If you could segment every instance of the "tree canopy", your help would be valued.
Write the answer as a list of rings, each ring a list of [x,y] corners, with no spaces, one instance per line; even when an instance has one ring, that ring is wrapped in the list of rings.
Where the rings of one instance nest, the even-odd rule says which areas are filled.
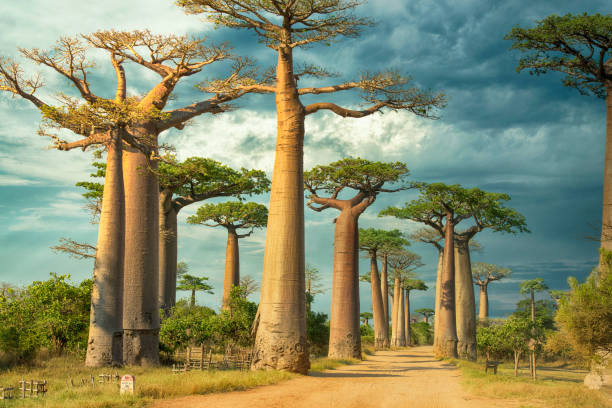
[[[540,20],[534,28],[526,28],[515,27],[503,38],[514,42],[510,49],[519,50],[527,55],[521,58],[516,71],[529,70],[530,74],[539,75],[552,71],[566,74],[562,81],[565,86],[576,88],[581,94],[593,94],[599,97],[605,97],[607,93],[606,86],[612,86],[612,62],[610,53],[612,49],[612,15],[604,15],[598,14],[590,15],[584,13],[577,15],[567,14],[563,16],[552,15]]]
[[[489,282],[499,280],[508,276],[513,272],[508,268],[502,267],[497,265],[481,262],[477,262],[472,265],[472,275],[474,283],[481,286],[486,286]]]
[[[536,278],[524,281],[519,284],[520,293],[525,294],[529,294],[533,292],[539,292],[547,290],[548,286],[544,282],[544,278]]]
[[[409,246],[410,242],[405,238],[402,232],[396,229],[392,230],[386,230],[371,228],[359,228],[359,249],[363,251],[373,252],[375,253],[382,248],[385,248],[391,246],[400,248],[404,246]]]
[[[249,233],[239,236],[243,237],[249,236],[255,228],[266,227],[268,211],[266,206],[258,203],[250,202],[245,203],[238,201],[229,201],[216,204],[207,204],[203,205],[197,209],[196,214],[187,218],[187,223],[192,224],[200,224],[212,227],[221,226],[231,229],[250,229]]]

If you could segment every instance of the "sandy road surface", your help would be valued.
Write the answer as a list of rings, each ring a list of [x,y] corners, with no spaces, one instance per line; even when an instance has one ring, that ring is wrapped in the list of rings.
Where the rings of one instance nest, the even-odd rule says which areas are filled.
[[[416,347],[410,349],[395,351],[380,351],[360,364],[340,367],[338,369],[297,378],[275,385],[265,386],[246,391],[185,397],[157,402],[152,407],[159,408],[290,408],[379,408],[392,407],[427,408],[511,408],[519,405],[506,401],[492,400],[468,396],[460,387],[460,372],[452,366],[436,360],[432,356],[431,347]]]

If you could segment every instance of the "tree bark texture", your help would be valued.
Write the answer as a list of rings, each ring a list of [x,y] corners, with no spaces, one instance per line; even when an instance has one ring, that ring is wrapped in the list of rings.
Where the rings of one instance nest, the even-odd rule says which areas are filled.
[[[122,349],[123,324],[122,320],[123,306],[123,275],[125,216],[122,159],[122,142],[119,132],[115,132],[112,136],[108,148],[105,180],[93,277],[93,286],[92,290],[89,334],[85,366],[94,367],[116,365],[121,365],[123,360]]]
[[[399,300],[398,305],[397,315],[398,331],[396,342],[396,346],[401,347],[406,346],[405,319],[405,296],[404,291],[401,287],[397,295]]]
[[[433,347],[435,351],[437,344],[440,331],[439,328],[440,304],[442,289],[442,283],[443,255],[443,251],[439,251],[436,279],[435,301],[434,310],[434,334]]]
[[[159,188],[156,174],[157,162],[149,162],[146,154],[134,149],[126,149],[123,155],[126,221],[125,226],[126,239],[125,243],[123,324],[124,330],[123,355],[124,365],[159,365],[159,330],[160,329],[158,295],[159,286],[158,282],[159,264],[158,252],[159,240]],[[153,133],[147,129],[139,129],[142,139]]]
[[[390,346],[389,329],[389,306],[388,275],[387,270],[388,264],[387,260],[388,256],[385,252],[382,257],[381,270],[381,289],[383,305],[384,320],[385,326],[385,330],[384,347],[387,348]]]
[[[434,353],[437,358],[457,358],[457,337],[455,313],[454,250],[454,227],[452,218],[454,214],[450,213],[446,215],[444,257],[441,282],[441,288],[439,327],[439,334],[438,341],[434,349]]]
[[[402,289],[400,287],[400,279],[396,277],[394,280],[394,284],[392,312],[392,337],[391,342],[392,346],[399,346],[399,336],[398,311],[400,298],[399,293]]]
[[[485,284],[480,286],[480,290],[479,311],[479,318],[480,320],[484,320],[488,319],[488,286],[489,285]]]
[[[305,115],[304,108],[299,99],[293,72],[292,49],[281,47],[278,53],[276,94],[277,124],[277,140],[272,180],[260,301],[260,319],[257,331],[254,349],[253,369],[277,369],[306,374],[310,364],[306,333],[304,230],[303,153],[304,121]]]
[[[612,85],[607,85],[606,110],[606,139],[604,165],[603,194],[602,226],[601,241],[601,247],[612,252]],[[600,270],[603,270],[600,256]]]
[[[405,345],[408,346],[412,345],[411,336],[410,307],[410,291],[404,289],[405,293],[405,300],[404,304],[405,308],[404,312],[405,328],[404,330],[405,334]]]
[[[228,228],[228,234],[226,250],[224,284],[222,304],[222,310],[230,310],[231,292],[232,288],[240,285],[239,258],[239,252],[238,235],[235,228]]]
[[[358,245],[358,219],[352,214],[351,207],[344,208],[336,220],[334,238],[334,247],[331,314],[330,321],[330,333],[328,357],[341,359],[350,358],[361,359],[361,352],[359,296]]]
[[[457,352],[460,358],[475,361],[476,359],[476,323],[475,300],[469,249],[469,239],[456,239],[454,247],[455,267],[455,293],[456,323],[458,343],[457,344]]]
[[[376,251],[370,251],[371,277],[371,282],[372,304],[374,326],[375,348],[381,349],[385,347],[384,334],[385,327],[384,320],[384,315],[380,280],[378,271],[377,256]]]
[[[169,311],[176,303],[177,262],[177,239],[178,241],[177,219],[178,211],[172,202],[172,192],[161,192],[159,199],[159,284],[158,293],[160,307],[168,315]]]

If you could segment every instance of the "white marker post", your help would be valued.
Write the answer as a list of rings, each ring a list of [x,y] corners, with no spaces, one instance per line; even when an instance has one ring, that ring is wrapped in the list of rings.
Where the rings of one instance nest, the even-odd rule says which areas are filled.
[[[122,376],[120,386],[120,393],[121,395],[126,394],[134,394],[135,384],[135,377],[132,375],[127,374]]]

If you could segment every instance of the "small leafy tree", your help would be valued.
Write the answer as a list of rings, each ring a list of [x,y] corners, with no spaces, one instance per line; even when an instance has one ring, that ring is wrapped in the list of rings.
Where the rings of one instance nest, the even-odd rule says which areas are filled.
[[[178,285],[177,286],[177,290],[187,291],[191,291],[190,303],[190,307],[195,307],[195,297],[196,291],[205,291],[206,293],[213,294],[212,289],[214,288],[205,282],[210,278],[206,277],[199,277],[185,273],[182,275]]]
[[[319,270],[315,267],[309,264],[306,264],[305,272],[306,292],[306,305],[307,311],[311,311],[311,305],[314,300],[315,295],[324,293],[325,290],[321,282],[321,276]]]
[[[418,308],[420,309],[416,309],[415,312],[420,314],[423,315],[424,323],[429,323],[429,318],[435,314],[434,310],[430,308]]]
[[[506,319],[501,327],[500,332],[502,336],[504,344],[507,350],[513,353],[514,365],[514,375],[518,377],[518,366],[521,355],[528,350],[528,343],[531,337],[532,327],[533,323],[528,320],[528,319],[516,317],[511,317]]]
[[[530,298],[531,314],[531,321],[533,325],[532,330],[532,338],[530,344],[530,368],[532,379],[536,380],[536,357],[537,339],[536,324],[535,301],[535,293],[545,291],[549,288],[544,282],[543,278],[536,278],[530,280],[524,281],[520,283],[520,292],[523,294],[529,294]]]
[[[369,320],[372,319],[373,315],[371,312],[361,312],[360,315],[360,319],[361,317],[362,324],[369,326]]]
[[[511,274],[511,270],[497,265],[484,263],[485,262],[476,262],[472,267],[472,273],[473,283],[480,287],[479,318],[483,320],[488,318],[488,284],[495,281],[505,278]]]
[[[477,347],[480,352],[485,355],[487,361],[491,359],[493,355],[504,351],[504,341],[501,326],[496,325],[485,327],[479,327],[477,330]]]

